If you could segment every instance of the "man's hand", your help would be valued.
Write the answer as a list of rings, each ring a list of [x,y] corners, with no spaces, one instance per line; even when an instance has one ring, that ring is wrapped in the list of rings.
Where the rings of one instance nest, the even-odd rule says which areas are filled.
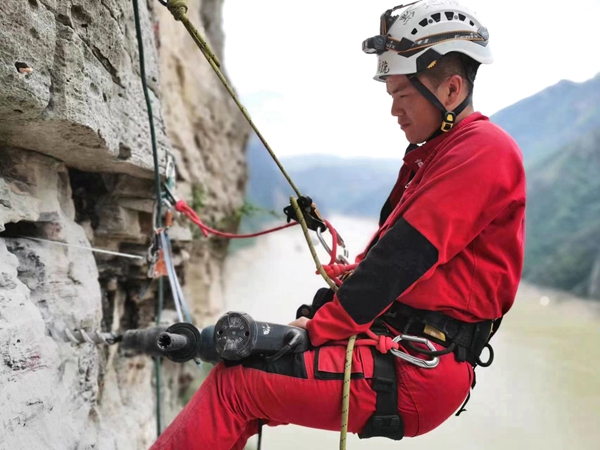
[[[301,317],[288,324],[290,325],[288,326],[294,326],[299,328],[306,329],[306,325],[309,320],[311,320],[306,317]]]

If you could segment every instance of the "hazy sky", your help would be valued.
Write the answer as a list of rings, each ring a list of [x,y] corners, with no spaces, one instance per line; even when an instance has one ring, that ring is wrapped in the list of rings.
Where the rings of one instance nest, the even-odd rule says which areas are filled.
[[[326,153],[344,156],[401,157],[407,144],[395,118],[390,115],[391,101],[385,90],[385,84],[373,81],[377,62],[376,56],[364,54],[361,49],[362,40],[379,33],[379,17],[383,11],[400,3],[377,0],[305,0],[301,2],[281,0],[225,0],[224,25],[226,34],[225,63],[228,72],[251,115],[277,154],[283,156],[313,153]],[[496,62],[481,67],[478,75],[474,100],[476,109],[489,115],[564,79],[583,82],[600,72],[600,59],[597,48],[600,13],[600,0],[543,1],[539,0],[466,0],[466,4],[473,9],[490,32],[490,43]]]

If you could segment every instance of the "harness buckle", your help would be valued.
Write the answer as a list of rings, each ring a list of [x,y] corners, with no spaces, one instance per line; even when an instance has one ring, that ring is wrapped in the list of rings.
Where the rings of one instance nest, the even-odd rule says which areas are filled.
[[[383,416],[377,416],[373,418],[373,425],[379,430],[383,433],[395,432],[401,428],[402,423],[398,415],[387,415]]]
[[[441,127],[441,131],[443,132],[447,132],[451,130],[455,124],[456,122],[456,114],[453,112],[447,112],[443,114],[443,118]]]
[[[396,349],[390,349],[390,352],[395,356],[419,367],[427,369],[431,369],[437,367],[439,363],[439,357],[435,356],[430,359],[422,359]],[[392,339],[394,343],[402,341],[418,343],[426,345],[430,351],[436,351],[437,349],[430,340],[420,337],[408,335],[399,335]]]

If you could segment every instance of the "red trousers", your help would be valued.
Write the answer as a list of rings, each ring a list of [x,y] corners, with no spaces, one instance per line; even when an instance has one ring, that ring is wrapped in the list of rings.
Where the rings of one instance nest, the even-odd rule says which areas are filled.
[[[339,431],[341,423],[341,405],[345,351],[344,346],[325,346],[300,354],[289,354],[272,363],[250,358],[241,365],[226,367],[221,363],[216,366],[187,405],[153,445],[150,450],[242,450],[250,437],[258,432],[259,419],[272,426],[292,423],[307,427]],[[397,358],[398,392],[399,412],[404,422],[406,436],[421,435],[437,427],[457,410],[468,394],[473,376],[472,367],[467,363],[459,363],[450,355],[441,356],[438,368],[422,369]],[[350,405],[349,432],[359,433],[375,410],[376,394],[370,387],[373,370],[372,348],[368,346],[355,347],[353,358]]]

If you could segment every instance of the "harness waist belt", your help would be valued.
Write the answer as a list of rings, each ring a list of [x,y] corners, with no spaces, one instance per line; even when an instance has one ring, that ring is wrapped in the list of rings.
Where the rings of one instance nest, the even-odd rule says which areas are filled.
[[[501,319],[495,320],[489,320],[473,323],[464,322],[450,317],[440,312],[416,309],[396,301],[384,315],[380,317],[382,321],[403,334],[422,336],[447,348],[451,347],[458,362],[468,361],[472,366],[480,365],[485,366],[490,365],[493,359],[493,351],[488,342],[499,326]],[[490,359],[486,362],[482,362],[479,357],[486,346],[490,352]]]

